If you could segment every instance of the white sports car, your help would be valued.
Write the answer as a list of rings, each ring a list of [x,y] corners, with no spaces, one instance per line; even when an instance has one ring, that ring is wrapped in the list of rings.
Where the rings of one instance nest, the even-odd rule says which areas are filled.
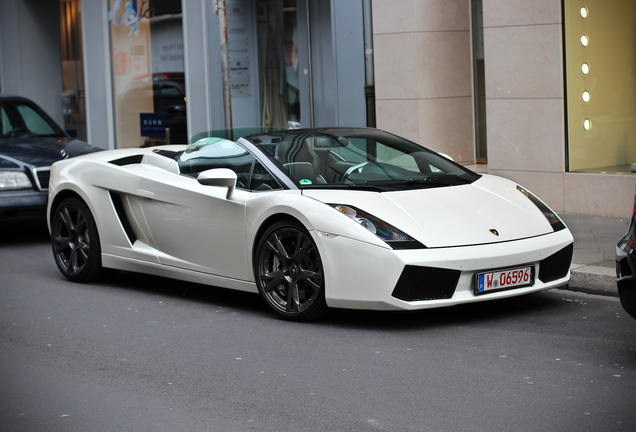
[[[571,234],[559,217],[529,191],[505,178],[477,174],[432,151],[400,137],[379,130],[362,128],[332,128],[276,131],[244,136],[234,142],[205,133],[194,137],[190,144],[106,151],[57,162],[52,167],[48,219],[55,261],[65,277],[73,281],[91,281],[105,268],[129,270],[211,285],[259,293],[271,309],[286,319],[307,320],[321,316],[330,308],[390,310],[415,310],[509,297],[567,285],[574,241]]]

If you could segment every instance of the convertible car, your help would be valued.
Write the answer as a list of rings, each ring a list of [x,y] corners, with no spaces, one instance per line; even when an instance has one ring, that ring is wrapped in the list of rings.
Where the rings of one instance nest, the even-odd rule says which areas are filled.
[[[573,236],[557,215],[528,190],[506,179],[477,174],[441,155],[398,136],[378,130],[360,127],[272,131],[239,137],[235,142],[206,133],[192,137],[190,144],[106,151],[57,162],[52,166],[48,215],[54,259],[62,274],[71,281],[93,281],[104,268],[142,272],[215,286],[259,293],[269,307],[283,318],[298,320],[317,319],[330,308],[386,310],[414,310],[504,298],[567,285],[573,249]]]

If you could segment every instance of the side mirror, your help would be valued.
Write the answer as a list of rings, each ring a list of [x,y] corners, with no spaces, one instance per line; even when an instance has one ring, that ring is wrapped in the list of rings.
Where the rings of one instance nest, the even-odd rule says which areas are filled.
[[[227,168],[216,168],[201,172],[197,178],[198,182],[203,185],[210,186],[227,187],[228,189],[226,197],[228,200],[234,190],[237,182],[237,176],[235,172]]]

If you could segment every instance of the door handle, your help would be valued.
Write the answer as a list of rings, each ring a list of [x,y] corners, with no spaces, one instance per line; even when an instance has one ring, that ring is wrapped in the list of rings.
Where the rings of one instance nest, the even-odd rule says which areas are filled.
[[[136,196],[137,195],[144,198],[150,199],[154,199],[154,193],[151,191],[150,191],[143,189],[138,188],[136,192]]]

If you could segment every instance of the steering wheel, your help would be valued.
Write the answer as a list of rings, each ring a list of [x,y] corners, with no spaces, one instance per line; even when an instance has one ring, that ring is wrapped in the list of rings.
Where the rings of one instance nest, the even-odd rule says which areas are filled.
[[[369,163],[367,162],[364,162],[357,164],[347,169],[343,176],[343,180],[346,179],[352,174],[356,171],[361,172],[363,167]]]

